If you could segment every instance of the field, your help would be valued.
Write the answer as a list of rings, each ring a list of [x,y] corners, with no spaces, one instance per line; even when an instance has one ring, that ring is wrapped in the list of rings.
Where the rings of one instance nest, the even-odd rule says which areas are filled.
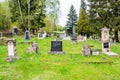
[[[91,56],[83,57],[81,54],[81,50],[84,44],[86,44],[86,43],[93,46],[92,49],[100,49],[101,51],[101,42],[94,40],[87,40],[87,42],[80,42],[75,45],[71,44],[71,41],[63,41],[63,51],[67,54],[59,55],[52,55],[47,53],[50,51],[50,50],[51,41],[56,39],[54,38],[47,38],[40,40],[36,38],[32,38],[31,42],[33,41],[38,43],[40,48],[39,53],[37,54],[34,53],[30,54],[26,52],[26,49],[31,45],[29,44],[21,44],[18,42],[24,42],[22,41],[28,42],[24,40],[23,37],[15,37],[17,42],[17,53],[19,57],[19,59],[17,60],[13,60],[12,62],[8,62],[6,61],[7,51],[7,46],[3,45],[0,45],[0,80],[120,80],[120,57],[114,57],[108,56],[100,52],[100,55],[96,56]],[[112,45],[111,47],[111,51],[118,53],[120,56],[120,43],[115,44],[117,45]]]

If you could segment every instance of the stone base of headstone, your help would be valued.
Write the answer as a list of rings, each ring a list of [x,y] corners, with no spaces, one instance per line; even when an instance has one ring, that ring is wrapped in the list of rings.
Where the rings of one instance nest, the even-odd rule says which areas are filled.
[[[65,52],[61,51],[50,51],[49,54],[65,54]]]
[[[14,59],[18,59],[18,56],[16,55],[12,56],[7,56],[6,60],[8,61],[6,62],[10,62],[14,60]]]
[[[107,53],[103,53],[109,56],[120,56],[116,53],[112,52],[105,52]]]
[[[97,50],[92,50],[92,55],[99,55],[100,52]]]

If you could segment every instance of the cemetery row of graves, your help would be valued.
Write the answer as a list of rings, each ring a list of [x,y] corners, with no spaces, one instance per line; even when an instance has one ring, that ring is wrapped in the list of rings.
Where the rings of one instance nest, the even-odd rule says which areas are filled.
[[[37,77],[35,75],[39,76],[38,79],[45,80],[61,79],[63,80],[67,79],[72,80],[77,79],[75,80],[84,79],[92,79],[96,73],[97,74],[95,78],[97,80],[100,78],[104,80],[110,80],[114,79],[117,80],[120,78],[119,75],[120,66],[119,64],[120,56],[119,58],[120,53],[119,48],[120,43],[111,43],[109,39],[109,29],[107,28],[102,28],[101,31],[101,41],[95,39],[89,38],[89,39],[85,36],[80,35],[73,40],[71,40],[71,37],[66,35],[67,34],[60,34],[56,36],[55,37],[53,33],[51,36],[47,36],[47,32],[41,33],[37,33],[39,34],[35,36],[31,36],[30,32],[26,31],[24,36],[18,36],[16,32],[13,33],[14,37],[10,38],[7,37],[7,38],[2,35],[1,40],[3,44],[0,44],[1,55],[0,60],[0,69],[1,67],[0,74],[0,79],[6,80],[13,79],[11,80],[22,79],[29,80]],[[91,74],[90,73],[92,74],[88,76],[87,74]],[[84,71],[85,72],[87,73],[85,75]],[[19,76],[16,75],[20,74],[19,75]]]

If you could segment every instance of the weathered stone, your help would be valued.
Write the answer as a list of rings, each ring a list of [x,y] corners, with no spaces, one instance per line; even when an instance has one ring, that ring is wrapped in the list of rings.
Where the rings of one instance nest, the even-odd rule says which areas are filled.
[[[87,44],[85,44],[82,49],[82,55],[84,56],[88,56],[92,54],[91,49]]]
[[[29,47],[28,46],[27,52],[32,53],[38,53],[39,48],[38,44],[34,42],[35,43],[31,43],[33,44]]]

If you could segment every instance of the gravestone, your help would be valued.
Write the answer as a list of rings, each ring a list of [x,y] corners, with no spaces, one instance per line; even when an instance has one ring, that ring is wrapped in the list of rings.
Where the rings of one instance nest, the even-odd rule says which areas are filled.
[[[43,38],[47,37],[47,33],[48,32],[44,31]]]
[[[85,44],[82,49],[82,55],[84,56],[88,56],[92,54],[91,48],[86,44]]]
[[[39,48],[38,44],[34,42],[35,43],[31,43],[33,44],[29,47],[28,46],[27,52],[30,53],[38,53]]]
[[[63,50],[62,49],[62,41],[51,41],[51,51],[48,53],[53,54],[64,54]]]
[[[43,35],[44,34],[38,33],[38,39],[43,39],[44,38]]]
[[[14,39],[10,39],[7,41],[8,51],[8,55],[6,59],[8,61],[12,61],[14,59],[18,59],[18,57],[16,53],[16,41]]]
[[[78,42],[83,41],[83,36],[82,35],[78,35],[77,38],[77,40]]]
[[[101,35],[102,39],[101,37],[102,45],[102,52],[105,53],[110,52],[110,48],[109,35],[109,29],[105,27],[101,29],[101,33],[102,37]]]
[[[59,35],[56,37],[56,41],[59,41],[60,40],[60,36]]]
[[[76,29],[74,25],[72,28],[72,43],[74,44],[78,43],[77,42]]]
[[[98,50],[92,50],[92,55],[99,55],[100,51]]]
[[[27,29],[27,31],[25,31],[25,40],[30,40],[30,33]]]
[[[17,35],[18,34],[18,30],[17,27],[14,27],[13,30],[13,35]]]

